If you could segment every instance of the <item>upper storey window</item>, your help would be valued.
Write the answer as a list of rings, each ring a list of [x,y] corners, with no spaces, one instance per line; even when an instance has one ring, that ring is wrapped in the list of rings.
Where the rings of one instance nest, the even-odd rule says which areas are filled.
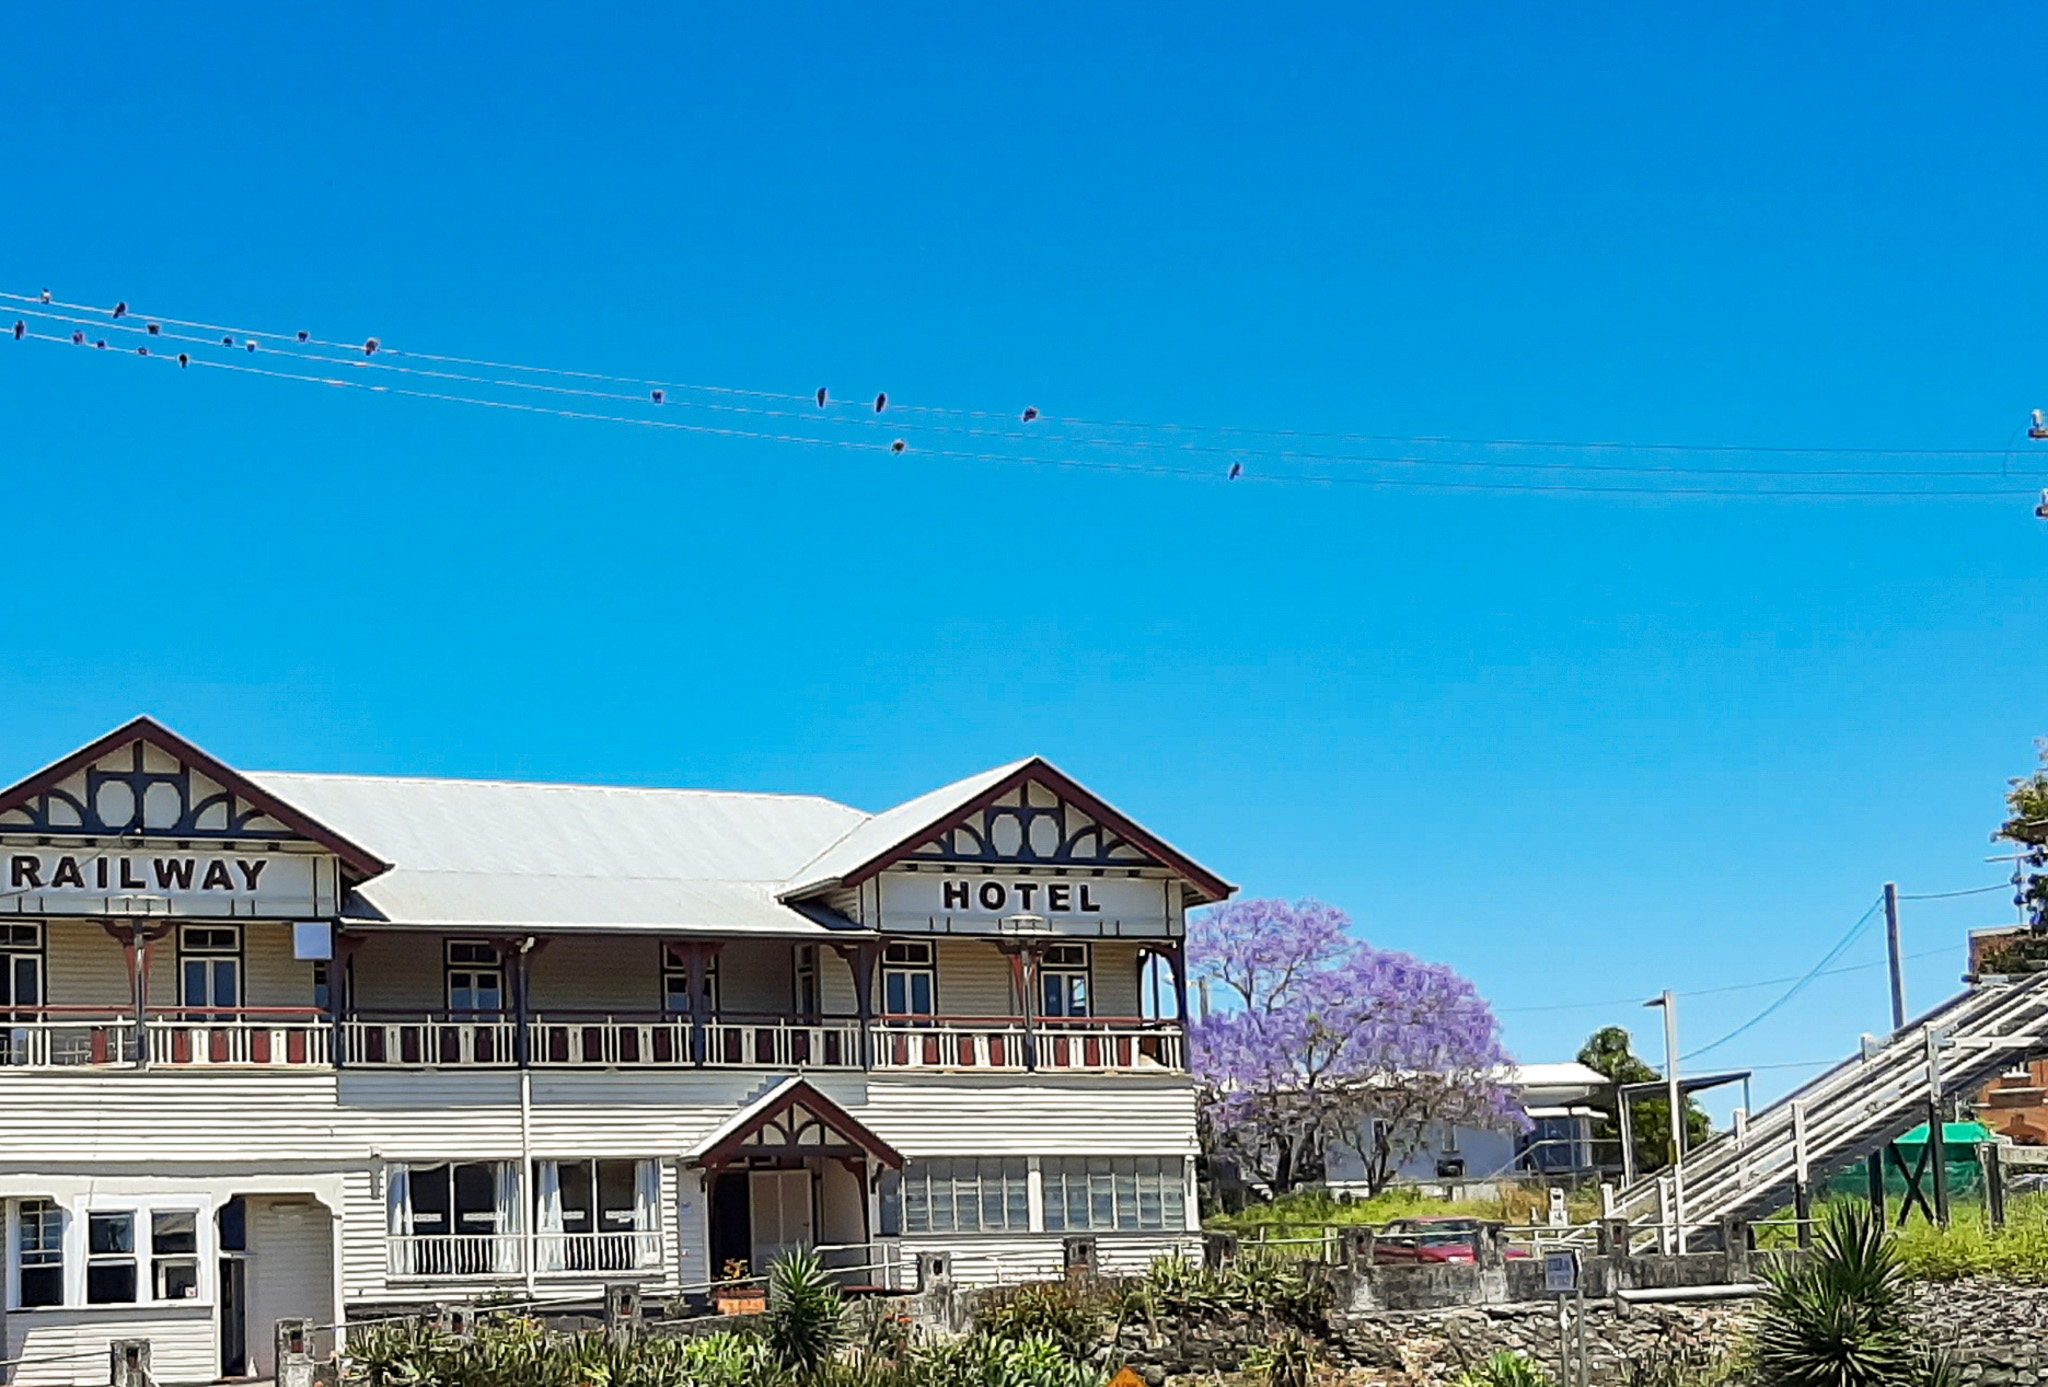
[[[663,979],[664,1010],[673,1015],[690,1014],[688,969],[667,955],[664,950]],[[715,1015],[719,1010],[719,983],[718,958],[714,953],[705,959],[702,992],[702,1015]]]
[[[180,976],[180,1004],[187,1007],[228,1009],[241,1006],[242,988],[241,929],[236,926],[184,926],[179,934]]]
[[[886,944],[882,964],[883,1006],[885,1014],[892,1016],[929,1016],[935,1013],[936,984],[933,946],[930,942],[912,941],[896,941]]]
[[[1047,1018],[1090,1016],[1090,966],[1089,947],[1084,944],[1055,944],[1046,949],[1039,969],[1041,1014]]]
[[[505,1004],[505,972],[497,947],[487,941],[451,940],[446,943],[445,967],[447,1006],[451,1013],[501,1012]]]

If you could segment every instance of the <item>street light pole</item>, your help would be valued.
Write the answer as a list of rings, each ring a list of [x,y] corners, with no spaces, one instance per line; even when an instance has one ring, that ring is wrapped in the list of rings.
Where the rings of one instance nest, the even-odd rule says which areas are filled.
[[[1676,1252],[1685,1252],[1685,1238],[1681,1165],[1685,1147],[1684,1114],[1681,1105],[1681,1092],[1674,992],[1668,990],[1644,1005],[1663,1009],[1666,1083],[1670,1135],[1667,1149],[1672,1193],[1672,1216],[1675,1226],[1673,1242]]]

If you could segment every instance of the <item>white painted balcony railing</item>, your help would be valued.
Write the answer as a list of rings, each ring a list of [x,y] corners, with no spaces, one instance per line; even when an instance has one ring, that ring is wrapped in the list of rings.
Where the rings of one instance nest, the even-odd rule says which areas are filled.
[[[594,1233],[477,1234],[392,1236],[387,1239],[387,1272],[392,1278],[428,1280],[484,1280],[524,1275],[530,1244],[537,1276],[566,1276],[636,1271],[660,1266],[662,1235],[657,1231],[613,1231]]]
[[[1059,1018],[1036,1020],[1036,1065],[1040,1071],[1092,1072],[1161,1069],[1178,1070],[1185,1067],[1184,1038],[1178,1023],[1164,1023],[1122,1018]]]
[[[134,1068],[145,1054],[150,1067],[223,1066],[270,1068],[324,1067],[330,1063],[330,1027],[324,1015],[311,1009],[213,1009],[149,1015],[139,1029],[133,1015],[87,1008],[42,1008],[0,1012],[0,1069]]]
[[[859,1022],[852,1020],[826,1020],[814,1022],[776,1018],[751,1019],[722,1017],[705,1025],[705,1064],[714,1067],[766,1067],[786,1069],[859,1069],[861,1062]]]
[[[153,1067],[205,1066],[322,1067],[330,1065],[331,1024],[324,1015],[311,1010],[269,1011],[213,1009],[148,1017],[144,1025],[148,1062]]]
[[[430,1067],[509,1067],[516,1063],[515,1022],[503,1017],[418,1016],[386,1017],[359,1015],[342,1022],[345,1065],[355,1066]]]
[[[688,1017],[663,1017],[658,1019],[563,1015],[529,1019],[530,1063],[536,1066],[606,1068],[674,1067],[690,1065],[691,1032]]]
[[[879,1069],[936,1069],[1014,1071],[1091,1072],[1183,1068],[1183,1040],[1178,1024],[1107,1018],[1038,1018],[1027,1023],[1023,1018],[889,1017],[875,1028],[875,1067]]]
[[[908,1018],[893,1017],[875,1024],[873,1039],[875,1069],[912,1070],[916,1069],[1022,1071],[1027,1068],[1026,1035],[1022,1022],[999,1018],[981,1020],[955,1017]]]

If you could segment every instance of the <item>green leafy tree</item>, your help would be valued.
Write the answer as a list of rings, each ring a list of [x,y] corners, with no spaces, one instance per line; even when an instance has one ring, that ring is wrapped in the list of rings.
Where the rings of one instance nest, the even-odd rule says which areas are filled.
[[[1612,1025],[1594,1033],[1578,1053],[1578,1061],[1618,1084],[1648,1083],[1661,1079],[1659,1072],[1633,1054],[1628,1030]],[[1636,1170],[1645,1173],[1663,1168],[1667,1163],[1671,1129],[1668,1100],[1662,1095],[1636,1100],[1631,1115]],[[1594,1134],[1599,1150],[1619,1150],[1620,1132],[1616,1096],[1611,1090],[1594,1094],[1588,1103],[1604,1112]],[[1690,1098],[1683,1100],[1688,1151],[1704,1143],[1711,1133],[1710,1119]]]
[[[1995,837],[2014,844],[2022,855],[2020,896],[2036,931],[2048,931],[2048,738],[2037,744],[2044,767],[2029,777],[2012,781],[2007,797],[2009,816]]]

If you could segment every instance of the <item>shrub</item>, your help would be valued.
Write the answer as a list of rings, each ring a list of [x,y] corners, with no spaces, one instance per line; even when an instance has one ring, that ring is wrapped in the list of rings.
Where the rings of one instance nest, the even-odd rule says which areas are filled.
[[[1845,1202],[1826,1209],[1810,1256],[1777,1264],[1767,1271],[1769,1287],[1754,1333],[1754,1366],[1759,1387],[1919,1387],[1946,1378],[1946,1367],[1924,1348],[1905,1316],[1904,1276],[1896,1246],[1881,1222],[1867,1206]]]
[[[1453,1387],[1552,1387],[1551,1379],[1529,1358],[1513,1352],[1502,1351],[1495,1353],[1481,1363],[1466,1370],[1454,1382]]]

